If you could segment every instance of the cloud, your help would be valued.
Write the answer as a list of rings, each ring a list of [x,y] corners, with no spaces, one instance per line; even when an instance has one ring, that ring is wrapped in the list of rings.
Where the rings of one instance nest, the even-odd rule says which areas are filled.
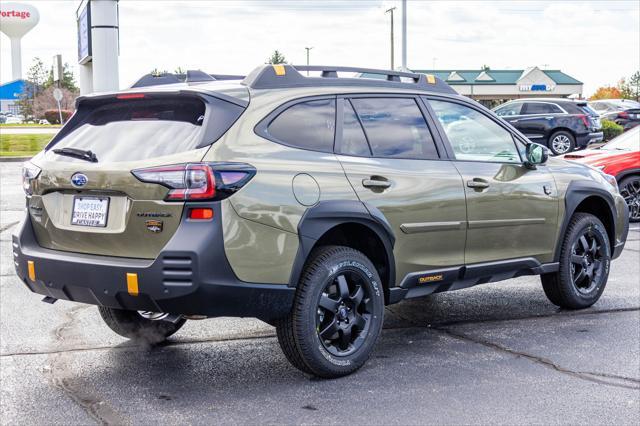
[[[223,73],[246,73],[266,59],[275,48],[281,50],[290,62],[303,64],[306,60],[304,46],[312,46],[311,63],[385,68],[389,66],[389,15],[383,11],[396,5],[396,65],[400,64],[400,1],[389,1],[144,1],[122,0],[120,4],[120,81],[123,88],[153,68],[173,70],[177,67]],[[599,85],[613,83],[640,68],[640,6],[637,1],[582,2],[541,1],[525,2],[481,1],[444,2],[435,1],[409,1],[409,38],[408,49],[409,67],[430,69],[435,59],[437,68],[479,68],[483,63],[495,68],[520,69],[535,65],[562,70],[585,82],[585,93],[593,92]],[[78,1],[31,1],[41,12],[40,24],[23,40],[23,69],[27,69],[32,57],[39,56],[48,64],[57,52],[77,68],[75,11]],[[10,80],[9,42],[3,34],[0,39],[0,81]],[[612,58],[610,53],[611,40],[624,40],[625,47]]]

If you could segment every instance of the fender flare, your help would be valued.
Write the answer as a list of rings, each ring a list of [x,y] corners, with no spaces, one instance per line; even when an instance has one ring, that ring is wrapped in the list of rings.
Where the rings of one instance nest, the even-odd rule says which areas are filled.
[[[600,187],[596,182],[587,180],[573,181],[568,186],[565,197],[565,213],[560,230],[554,253],[554,262],[559,262],[561,248],[564,236],[568,227],[570,220],[579,204],[587,198],[593,196],[599,197],[607,203],[611,216],[613,229],[610,236],[611,250],[612,254],[615,243],[617,210],[616,209],[614,200],[611,193]],[[612,234],[615,239],[611,239]]]
[[[296,287],[307,259],[316,243],[326,232],[339,225],[346,223],[357,223],[365,226],[375,233],[383,243],[389,267],[389,282],[387,288],[393,287],[395,282],[395,260],[393,252],[395,241],[395,236],[389,223],[383,214],[375,207],[360,201],[350,200],[330,200],[321,202],[306,210],[298,225],[299,248],[293,265],[289,282],[289,287]]]
[[[618,182],[627,177],[631,175],[640,175],[640,168],[634,168],[630,169],[627,169],[621,172],[616,175],[616,179]]]

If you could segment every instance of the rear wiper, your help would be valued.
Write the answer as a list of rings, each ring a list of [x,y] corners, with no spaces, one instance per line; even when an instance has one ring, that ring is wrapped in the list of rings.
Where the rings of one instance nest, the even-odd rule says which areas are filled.
[[[98,162],[97,156],[90,150],[85,150],[73,148],[61,148],[59,149],[54,149],[53,152],[57,154],[71,157],[81,159],[87,161],[94,162]]]

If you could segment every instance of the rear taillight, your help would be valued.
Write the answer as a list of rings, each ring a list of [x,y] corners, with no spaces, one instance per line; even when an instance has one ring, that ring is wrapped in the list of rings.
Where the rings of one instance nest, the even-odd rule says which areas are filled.
[[[587,129],[588,129],[592,126],[591,125],[587,116],[588,115],[582,114],[578,115],[578,116],[582,121]]]
[[[23,190],[27,196],[31,196],[33,193],[32,182],[40,175],[41,169],[32,163],[27,161],[23,164],[22,173]]]
[[[618,113],[618,118],[625,119],[629,119],[629,115],[628,112],[624,111],[622,111]]]
[[[236,192],[255,175],[255,169],[247,164],[231,163],[190,163],[184,164],[140,169],[132,171],[133,175],[142,182],[154,183],[162,185],[170,189],[164,200],[168,201],[199,201],[224,199]]]

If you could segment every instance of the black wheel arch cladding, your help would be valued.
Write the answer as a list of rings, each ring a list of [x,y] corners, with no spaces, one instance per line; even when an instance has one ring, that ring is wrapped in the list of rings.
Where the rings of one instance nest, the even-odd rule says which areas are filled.
[[[321,202],[306,210],[298,225],[299,247],[292,269],[289,286],[296,287],[299,280],[305,264],[311,252],[318,242],[325,234],[338,226],[346,224],[355,224],[362,225],[375,234],[382,243],[384,249],[388,271],[387,281],[384,285],[386,291],[395,285],[395,260],[393,252],[395,241],[395,236],[389,223],[383,214],[375,207],[359,201],[351,200],[330,200]]]
[[[564,201],[565,203],[565,212],[559,235],[557,239],[554,254],[554,262],[558,262],[559,260],[563,237],[566,233],[571,219],[580,204],[590,197],[594,197],[605,202],[608,208],[607,212],[610,217],[598,217],[603,223],[607,232],[609,239],[611,254],[615,246],[616,224],[616,209],[613,197],[609,192],[602,188],[595,182],[585,180],[583,181],[572,181],[568,186]]]

